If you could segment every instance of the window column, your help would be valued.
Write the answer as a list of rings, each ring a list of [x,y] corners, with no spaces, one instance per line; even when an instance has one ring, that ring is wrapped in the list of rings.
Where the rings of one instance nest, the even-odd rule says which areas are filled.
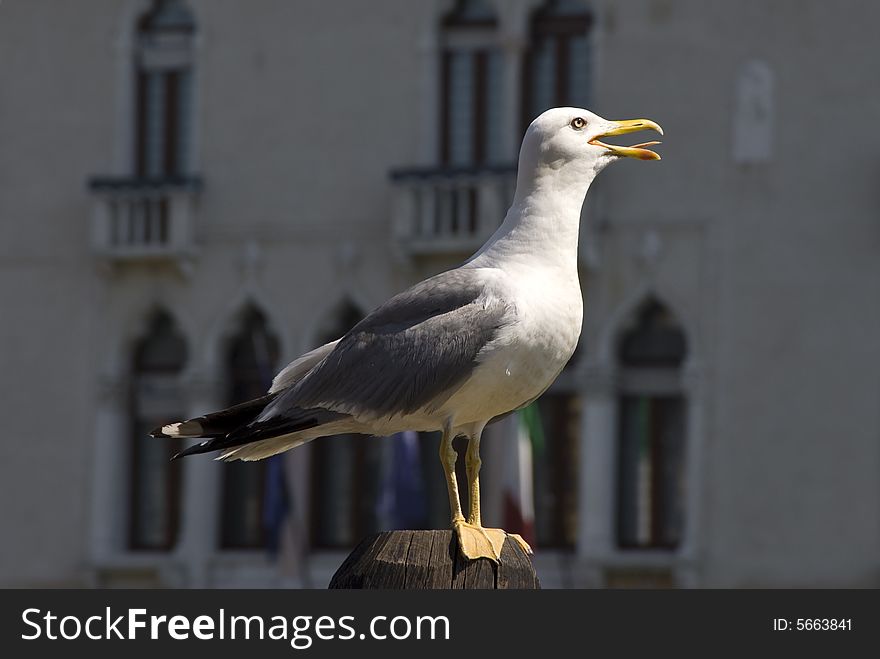
[[[91,520],[91,555],[93,566],[98,568],[108,564],[126,548],[127,508],[127,444],[123,439],[128,435],[128,384],[125,377],[106,376],[99,380],[96,411],[95,438],[92,463],[94,488],[92,493]]]
[[[612,551],[613,505],[615,450],[615,421],[616,397],[613,365],[590,364],[585,369],[584,396],[579,473],[579,523],[577,552],[580,557],[597,558],[606,555]],[[597,575],[594,585],[598,585],[599,579]]]

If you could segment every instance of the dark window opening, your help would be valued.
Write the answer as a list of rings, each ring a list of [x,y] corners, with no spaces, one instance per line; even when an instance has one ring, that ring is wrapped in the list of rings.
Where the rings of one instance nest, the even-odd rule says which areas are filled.
[[[530,40],[524,63],[522,110],[523,131],[533,119],[549,108],[562,106],[589,107],[591,100],[591,55],[590,30],[593,20],[592,15],[581,3],[563,0],[550,0],[536,10],[532,16],[530,28]]]
[[[452,167],[467,168],[500,162],[501,157],[501,105],[502,59],[500,49],[495,45],[493,34],[497,26],[497,20],[489,4],[485,1],[465,0],[457,3],[453,11],[442,20],[441,95],[440,157],[443,164]]]
[[[535,446],[533,456],[534,471],[535,527],[537,546],[541,548],[573,548],[576,542],[577,526],[578,464],[581,417],[581,404],[579,396],[568,393],[550,393],[543,394],[537,403],[545,441],[540,446]]]
[[[191,14],[180,0],[157,0],[150,11],[142,17],[138,24],[138,47],[136,59],[135,146],[134,170],[138,177],[156,179],[183,177],[189,173],[189,158],[192,93],[192,36],[196,28]]]
[[[619,402],[618,494],[617,538],[620,548],[657,548],[674,549],[680,544],[682,526],[682,499],[684,432],[684,399],[680,396],[650,396],[622,395]]]

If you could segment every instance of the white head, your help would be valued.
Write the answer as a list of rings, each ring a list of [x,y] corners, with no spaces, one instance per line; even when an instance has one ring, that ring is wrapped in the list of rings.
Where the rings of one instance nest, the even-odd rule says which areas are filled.
[[[601,142],[598,138],[651,129],[663,134],[659,125],[648,119],[616,121],[607,120],[585,109],[568,107],[546,110],[529,125],[523,140],[519,161],[520,181],[525,180],[523,174],[532,180],[552,172],[553,178],[571,179],[585,183],[584,192],[595,175],[611,162],[625,157],[646,160],[659,160],[661,156],[646,148],[659,142],[647,142],[628,147],[614,145]]]
[[[647,119],[609,121],[585,109],[565,107],[548,110],[535,119],[526,131],[520,151],[516,193],[511,207],[503,223],[488,241],[467,263],[473,264],[511,267],[511,263],[541,260],[565,268],[576,279],[578,237],[582,207],[586,193],[596,174],[611,162],[625,157],[646,160],[659,160],[660,156],[646,148],[658,142],[648,142],[627,147],[602,143],[598,138],[649,129],[662,133],[659,125]]]

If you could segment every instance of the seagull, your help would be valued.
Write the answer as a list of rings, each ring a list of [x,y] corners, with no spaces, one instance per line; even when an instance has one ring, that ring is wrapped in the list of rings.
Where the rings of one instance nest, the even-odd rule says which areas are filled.
[[[468,559],[487,558],[498,563],[506,536],[532,552],[521,536],[482,526],[480,506],[480,438],[486,425],[533,402],[552,384],[575,351],[581,330],[583,305],[578,275],[578,239],[581,211],[590,184],[605,166],[623,158],[659,160],[661,156],[647,148],[659,142],[647,142],[627,147],[601,142],[600,138],[651,129],[663,135],[660,125],[646,119],[610,121],[582,108],[563,107],[546,110],[529,125],[520,149],[515,196],[502,224],[482,247],[462,265],[422,281],[383,303],[340,338],[300,356],[276,375],[266,396],[197,418],[162,426],[151,433],[154,437],[203,439],[174,457],[219,451],[218,460],[259,460],[293,448],[320,437],[344,433],[385,436],[407,430],[442,432],[439,454],[446,481],[453,526],[461,553]],[[455,469],[457,454],[451,443],[456,436],[467,437],[466,472],[470,506],[467,517],[463,514]]]

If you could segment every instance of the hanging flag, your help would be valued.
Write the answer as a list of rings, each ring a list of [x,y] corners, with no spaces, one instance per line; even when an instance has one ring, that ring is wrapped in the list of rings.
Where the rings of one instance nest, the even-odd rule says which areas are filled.
[[[533,404],[510,415],[501,422],[506,424],[506,445],[504,449],[503,528],[508,532],[520,534],[534,549],[535,545],[535,516],[533,474],[533,454],[542,451],[544,439],[537,404]]]

